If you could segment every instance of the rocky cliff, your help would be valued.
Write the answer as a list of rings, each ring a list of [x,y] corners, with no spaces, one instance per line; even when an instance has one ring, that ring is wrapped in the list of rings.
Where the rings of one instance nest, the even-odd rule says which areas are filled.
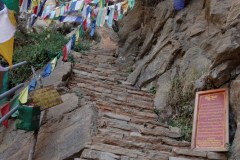
[[[191,123],[192,119],[184,119],[193,113],[194,95],[196,91],[226,87],[230,88],[230,140],[232,144],[231,149],[233,158],[240,159],[240,145],[238,144],[240,136],[240,114],[239,101],[240,95],[238,90],[240,83],[240,25],[239,21],[240,11],[240,0],[191,0],[187,3],[186,8],[180,11],[173,11],[173,0],[165,0],[159,1],[137,1],[137,5],[132,12],[129,12],[125,19],[119,23],[120,29],[119,33],[120,41],[120,45],[118,51],[118,61],[124,64],[128,64],[129,71],[132,71],[128,77],[129,82],[139,88],[144,89],[156,90],[154,103],[160,114],[161,120],[170,123],[191,128],[191,125],[186,125],[186,121]],[[191,133],[186,129],[186,137]]]
[[[35,159],[79,159],[120,160],[162,160],[191,159],[227,159],[225,154],[210,152],[200,152],[189,150],[190,143],[182,140],[190,140],[191,136],[192,118],[195,94],[196,91],[227,87],[230,92],[230,146],[229,159],[240,160],[240,107],[240,93],[238,89],[240,85],[240,23],[240,0],[188,0],[185,9],[178,11],[173,10],[173,0],[136,0],[136,7],[127,14],[122,21],[118,22],[119,29],[118,37],[107,29],[98,29],[101,42],[86,53],[73,53],[75,60],[75,64],[60,62],[53,74],[48,78],[44,80],[44,85],[54,85],[61,93],[64,103],[47,110],[37,140],[37,144],[35,152]],[[0,127],[0,160],[11,159],[27,160],[33,137],[32,132],[27,132],[15,130],[15,120],[10,120],[8,129]]]

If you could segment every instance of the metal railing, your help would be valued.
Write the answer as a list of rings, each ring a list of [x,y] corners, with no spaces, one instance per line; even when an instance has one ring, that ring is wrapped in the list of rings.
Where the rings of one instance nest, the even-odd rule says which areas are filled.
[[[24,86],[24,84],[22,83],[18,85],[5,92],[0,95],[0,100],[14,94],[15,92]],[[5,115],[0,119],[0,124],[6,120],[13,114],[18,110],[19,106],[19,105],[17,106],[11,110]],[[5,67],[2,67],[0,69],[0,71],[9,71],[11,69],[15,69],[27,63],[26,61],[22,62],[21,62],[12,66],[12,68],[8,67],[3,68]]]

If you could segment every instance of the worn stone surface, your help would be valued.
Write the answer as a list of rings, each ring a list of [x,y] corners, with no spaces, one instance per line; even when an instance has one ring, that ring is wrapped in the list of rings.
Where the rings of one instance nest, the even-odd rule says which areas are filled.
[[[85,106],[78,106],[78,101],[76,101],[77,97],[71,94],[72,95],[64,95],[63,99],[64,98],[68,98],[65,103],[50,109],[47,113],[46,118],[44,123],[41,127],[38,137],[38,142],[36,148],[35,159],[56,159],[56,160],[60,159],[64,159],[70,157],[75,154],[81,151],[87,143],[91,141],[91,135],[93,132],[92,130],[93,126],[93,122],[95,114],[92,106],[87,105]]]
[[[233,109],[234,117],[236,122],[240,123],[240,104],[239,100],[240,96],[240,91],[239,93],[238,89],[240,86],[240,76],[238,76],[235,80],[231,82],[230,87],[230,102],[231,106]]]
[[[7,123],[9,123],[9,128],[7,129],[3,127],[0,127],[0,136],[1,134],[0,143],[0,159],[3,160],[11,160],[20,159],[24,160],[29,158],[28,157],[29,151],[32,145],[31,140],[32,142],[33,136],[33,132],[27,132],[19,130],[16,130],[15,124],[16,122],[12,120],[11,120]]]
[[[169,160],[191,160],[187,158],[182,158],[174,157],[169,157]]]
[[[207,156],[207,152],[193,151],[195,150],[185,149],[175,148],[174,147],[173,152],[177,153],[175,154],[184,155],[193,156],[206,158]]]
[[[207,158],[209,159],[218,160],[227,160],[228,159],[226,155],[221,153],[212,152],[208,152],[207,154]]]
[[[240,156],[240,151],[239,153],[240,149],[240,143],[239,145],[240,139],[240,125],[239,122],[237,128],[236,133],[234,139],[233,145],[232,146],[232,150],[233,152],[231,156],[231,160],[238,159]]]

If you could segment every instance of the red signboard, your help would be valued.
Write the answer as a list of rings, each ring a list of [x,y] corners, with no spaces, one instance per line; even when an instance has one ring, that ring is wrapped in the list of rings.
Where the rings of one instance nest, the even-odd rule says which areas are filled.
[[[229,106],[228,105],[228,89],[219,89],[215,90],[197,92],[195,103],[194,120],[192,138],[192,149],[203,151],[227,151],[228,149],[229,138],[228,119],[229,118],[228,111]]]

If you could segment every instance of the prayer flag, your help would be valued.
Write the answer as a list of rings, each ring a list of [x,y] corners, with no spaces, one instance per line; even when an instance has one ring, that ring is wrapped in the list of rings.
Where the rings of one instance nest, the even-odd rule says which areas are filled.
[[[1,23],[0,28],[0,43],[3,43],[9,40],[14,36],[16,29],[15,24],[16,26],[15,20],[14,20],[12,15],[10,14],[14,14],[12,12],[8,12],[7,8],[5,7],[4,9],[0,11],[0,25]]]
[[[174,9],[178,11],[184,9],[185,5],[185,0],[174,0]]]
[[[77,1],[75,1],[71,3],[70,8],[71,11],[74,11],[76,6]]]
[[[56,10],[55,17],[59,17],[60,15],[60,8],[57,8]]]
[[[53,19],[55,17],[56,11],[54,10],[55,11],[51,11],[50,15],[50,19]]]
[[[3,1],[9,10],[14,10],[12,11],[18,12],[19,10],[19,0],[3,0]]]
[[[18,119],[16,124],[16,128],[28,131],[33,131],[39,129],[39,125],[41,112],[40,107],[33,106],[35,107],[29,106],[23,106],[19,108],[19,114]]]
[[[129,8],[132,10],[135,4],[135,0],[128,0]]]
[[[0,0],[0,11],[4,9],[4,4],[2,0]]]
[[[44,78],[49,76],[51,73],[52,67],[51,63],[48,63],[46,67],[44,69],[42,73],[42,77]]]
[[[55,68],[57,61],[57,57],[55,57],[51,62],[52,68],[51,66],[51,70],[52,72]]]
[[[60,10],[60,16],[64,15],[64,6],[62,6]]]
[[[127,11],[129,6],[129,2],[127,0],[123,2],[122,2],[121,6],[123,10],[124,15]]]
[[[68,56],[66,44],[63,49],[63,57],[62,61],[67,62],[68,58]]]
[[[93,20],[91,26],[92,24],[90,35],[92,38],[94,36],[96,25],[96,20]]]
[[[106,20],[105,19],[107,15],[107,9],[105,8],[103,8],[103,11],[100,23],[100,27],[103,27],[105,23]]]
[[[79,29],[77,29],[76,34],[76,41],[74,42],[78,42],[79,40],[79,36],[80,32],[79,34]]]
[[[1,94],[5,92],[9,89],[9,83],[8,78],[9,72],[5,71],[0,71],[0,85],[1,83],[0,90],[0,94]],[[5,104],[8,99],[6,98],[4,98],[0,100],[0,105]]]
[[[85,2],[85,4],[90,4],[91,2],[91,0],[84,0]]]
[[[29,91],[28,87],[29,89],[28,85],[24,90],[21,91],[19,97],[19,101],[23,104],[27,103],[28,97],[28,89]]]
[[[5,104],[1,109],[1,113],[2,117],[6,115],[10,110],[10,106],[9,102]],[[5,122],[4,120],[2,124],[7,128],[8,128],[8,119],[5,120]]]
[[[112,27],[113,20],[114,12],[114,8],[111,8],[108,16],[107,25],[110,27]]]
[[[77,34],[74,34],[71,39],[71,49],[73,49],[75,47],[76,35]]]
[[[20,8],[20,12],[27,12],[28,2],[28,0],[23,0],[23,1]]]
[[[84,1],[82,0],[78,1],[77,2],[75,8],[75,10],[80,10],[82,6]]]
[[[85,19],[83,23],[83,30],[86,31],[87,29],[87,19]]]
[[[36,87],[37,83],[37,80],[34,78],[33,78],[30,83],[29,86],[29,91],[33,91]]]
[[[103,13],[103,8],[100,8],[98,12],[96,24],[98,26],[100,26],[101,22],[101,20]]]
[[[15,96],[14,96],[12,100],[11,98],[10,105],[11,110],[12,109],[18,106],[21,107],[21,105],[19,99],[19,95]],[[10,116],[14,118],[18,116],[19,112],[17,111],[15,112]]]
[[[14,37],[11,38],[11,39],[3,43],[0,43],[0,53],[8,63],[11,68],[12,64],[13,51],[14,43]]]
[[[84,36],[84,32],[83,25],[81,25],[79,29],[79,33],[82,38]]]
[[[100,0],[94,0],[94,4],[97,4],[99,1]]]

